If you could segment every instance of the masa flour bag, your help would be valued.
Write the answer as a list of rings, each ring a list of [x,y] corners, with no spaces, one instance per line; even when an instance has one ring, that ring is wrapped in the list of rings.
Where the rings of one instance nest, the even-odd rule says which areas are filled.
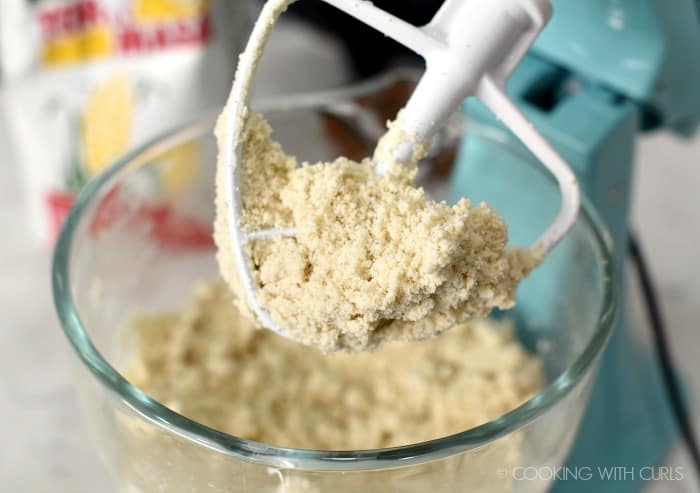
[[[0,79],[2,83],[1,103],[11,143],[10,156],[25,174],[32,225],[42,238],[51,239],[56,235],[78,191],[87,180],[99,173],[128,150],[169,129],[223,104],[229,90],[237,58],[252,20],[250,4],[245,0],[1,0],[0,5]],[[187,173],[188,160],[196,159],[192,149],[183,148],[173,154],[172,172],[163,186],[178,182],[178,173]]]

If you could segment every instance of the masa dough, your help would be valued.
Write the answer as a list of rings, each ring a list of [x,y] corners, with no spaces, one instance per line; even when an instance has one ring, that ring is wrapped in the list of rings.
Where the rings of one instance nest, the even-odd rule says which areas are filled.
[[[337,450],[376,448],[410,444],[463,431],[498,417],[520,405],[543,387],[540,360],[527,354],[514,337],[509,323],[482,320],[460,325],[440,336],[420,343],[394,342],[375,352],[325,355],[319,351],[285,339],[267,330],[257,330],[247,317],[243,317],[231,302],[230,292],[222,280],[198,285],[189,301],[176,313],[140,316],[132,324],[138,343],[126,373],[130,381],[167,406],[200,423],[236,436],[279,446]]]
[[[407,139],[394,124],[379,144],[373,160],[390,163],[388,174],[381,176],[375,174],[371,158],[357,163],[341,156],[332,163],[300,164],[271,139],[271,128],[260,114],[250,112],[245,123],[241,185],[245,232],[269,228],[296,228],[296,237],[252,242],[247,246],[261,304],[295,341],[321,348],[324,352],[372,350],[389,340],[418,340],[432,337],[459,323],[488,314],[494,308],[512,308],[518,283],[536,266],[540,257],[520,247],[507,248],[507,226],[501,217],[484,203],[474,206],[465,198],[453,206],[427,199],[424,190],[413,185],[418,161],[424,152],[418,145],[410,162],[402,164],[391,162],[396,144]],[[224,193],[225,177],[221,161],[218,168],[215,237],[221,274],[231,288],[243,312],[256,319],[242,300],[246,300],[232,255]],[[220,150],[229,143],[222,141],[228,113],[225,109],[217,127]]]

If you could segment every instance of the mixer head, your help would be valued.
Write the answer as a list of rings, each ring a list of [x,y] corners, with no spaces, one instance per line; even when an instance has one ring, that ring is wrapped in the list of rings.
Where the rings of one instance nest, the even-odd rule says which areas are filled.
[[[580,203],[580,194],[576,177],[570,167],[538,132],[508,97],[504,89],[505,82],[551,16],[550,0],[446,0],[431,22],[423,27],[416,27],[376,7],[366,0],[323,0],[394,39],[423,57],[426,63],[426,70],[398,120],[400,134],[410,137],[389,150],[395,161],[406,162],[416,145],[425,145],[467,97],[478,97],[507,126],[553,175],[559,185],[562,199],[560,211],[551,224],[531,248],[545,254],[559,242],[576,221]],[[261,55],[275,22],[292,0],[269,0],[263,8],[240,60],[229,101],[229,112],[224,135],[226,145],[221,152],[227,182],[224,190],[231,244],[237,270],[250,307],[265,327],[285,337],[286,332],[259,303],[257,296],[258,287],[251,271],[245,245],[252,241],[295,236],[294,228],[243,231],[241,224],[243,211],[241,193],[242,141],[251,84]],[[385,161],[375,162],[375,172],[384,174],[390,164]]]

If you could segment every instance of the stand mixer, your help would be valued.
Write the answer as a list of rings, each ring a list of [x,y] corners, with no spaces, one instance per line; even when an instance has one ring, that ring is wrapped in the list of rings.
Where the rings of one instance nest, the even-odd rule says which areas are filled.
[[[599,0],[580,2],[553,0],[554,15],[551,21],[511,78],[508,93],[576,171],[584,193],[590,198],[606,222],[614,242],[619,278],[624,279],[635,140],[639,132],[663,128],[687,136],[695,129],[700,113],[700,67],[697,62],[700,39],[698,3],[692,0],[675,1],[672,6],[661,0]],[[619,466],[634,470],[662,463],[676,434],[676,424],[669,408],[653,352],[636,342],[623,308],[603,359],[590,405],[567,466],[592,468]],[[485,145],[478,135],[469,134],[461,144],[461,154],[452,179],[454,188],[466,189],[478,200],[481,194],[488,195],[496,208],[514,192],[513,187],[485,190],[470,185],[486,172],[490,161],[510,158],[494,147]],[[599,492],[631,493],[642,490],[643,482],[639,477],[624,481],[605,481],[594,475],[591,481],[561,481],[552,490],[558,493]],[[481,104],[470,101],[463,106],[464,113],[472,120],[491,127],[500,125]],[[527,228],[528,217],[508,221],[515,239]],[[523,293],[532,298],[531,305],[544,306],[536,293]],[[624,281],[620,286],[623,303],[626,290]],[[518,190],[528,184],[518,183]]]
[[[530,51],[514,71],[507,87],[510,97],[575,170],[581,186],[605,220],[615,244],[618,273],[624,279],[635,140],[640,132],[663,128],[688,136],[695,129],[700,111],[700,66],[696,63],[700,41],[698,6],[695,0],[678,0],[671,7],[662,0],[591,0],[584,2],[552,0],[554,15]],[[592,468],[615,466],[638,469],[661,464],[676,436],[674,419],[665,400],[664,387],[653,352],[636,342],[623,309],[603,361],[589,408],[567,466]],[[487,195],[495,209],[528,186],[504,176],[498,188],[484,190],[478,179],[489,172],[489,162],[513,158],[480,137],[478,132],[470,132],[461,144],[459,158],[451,179],[455,197],[465,192],[476,201]],[[392,50],[375,37],[359,47],[356,41],[371,31],[358,31],[358,25],[333,25],[334,33],[343,37],[361,73],[377,69]],[[596,475],[589,481],[569,481],[556,483],[554,492],[637,492],[644,486],[640,477],[624,481],[605,481]],[[481,102],[467,101],[462,110],[471,121],[490,129],[503,126]],[[378,1],[379,6],[412,18],[425,13],[426,3]],[[511,236],[517,239],[529,228],[528,217],[509,219]],[[331,18],[331,12],[309,6],[305,14],[313,19]],[[620,296],[624,306],[626,287],[622,281]],[[540,293],[530,293],[533,307]],[[328,29],[327,22],[317,22],[319,27]],[[374,42],[376,50],[366,49]]]

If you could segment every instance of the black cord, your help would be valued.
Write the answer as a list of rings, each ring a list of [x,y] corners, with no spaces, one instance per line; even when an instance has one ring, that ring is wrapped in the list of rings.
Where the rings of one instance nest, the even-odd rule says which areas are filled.
[[[659,360],[667,394],[680,431],[686,445],[697,474],[698,480],[700,480],[700,451],[695,430],[684,404],[681,390],[677,379],[669,346],[666,327],[659,304],[659,299],[655,291],[655,287],[649,271],[645,256],[634,233],[629,233],[628,248],[631,259],[635,266],[653,332],[653,337]]]

